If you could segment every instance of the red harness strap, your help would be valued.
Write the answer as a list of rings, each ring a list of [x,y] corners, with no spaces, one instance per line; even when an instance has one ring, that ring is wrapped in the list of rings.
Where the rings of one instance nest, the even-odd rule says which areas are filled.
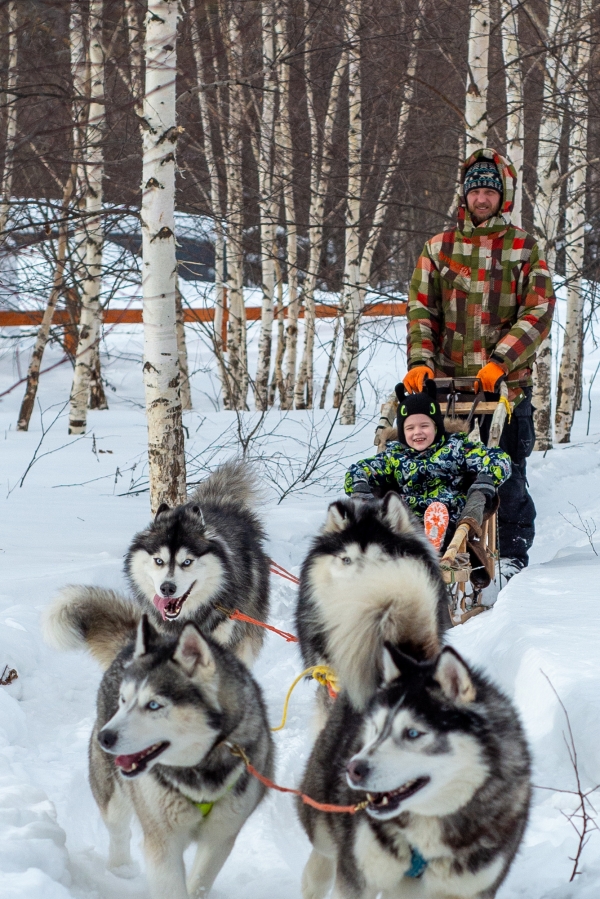
[[[283,637],[288,642],[298,642],[298,638],[292,634],[276,628],[261,621],[245,615],[237,610],[231,611],[215,606],[221,611],[228,615],[232,620],[237,620],[252,624],[271,631]]]
[[[257,771],[251,763],[243,749],[237,745],[226,743],[232,754],[243,760],[249,773],[258,780],[266,787],[284,793],[289,793],[297,796],[301,798],[303,803],[323,812],[353,814],[364,809],[369,804],[366,800],[355,805],[349,806],[343,806],[318,802],[300,791],[292,788],[288,788],[278,785]]]
[[[275,574],[297,585],[300,583],[299,579],[281,566],[273,560],[271,560],[270,565],[270,569],[271,573]]]

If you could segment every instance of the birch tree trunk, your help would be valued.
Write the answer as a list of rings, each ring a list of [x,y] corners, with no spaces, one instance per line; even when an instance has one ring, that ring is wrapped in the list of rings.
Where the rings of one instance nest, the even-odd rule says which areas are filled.
[[[238,1],[234,0],[231,11],[223,10],[222,20],[226,22],[229,14],[229,28],[227,48],[229,75],[229,119],[225,142],[225,164],[227,180],[227,218],[226,257],[229,310],[227,336],[228,358],[228,370],[232,408],[240,410],[247,409],[248,380],[246,319],[243,290],[243,195],[242,172],[242,123],[244,119],[244,104],[240,82],[241,76],[240,64],[242,47],[240,29],[240,9]]]
[[[17,102],[16,93],[18,74],[18,27],[17,0],[10,0],[8,7],[8,24],[9,28],[8,43],[8,58],[6,90],[7,105],[4,162],[0,192],[0,245],[5,242],[5,232],[9,214],[13,180],[14,164],[14,153],[17,125]]]
[[[562,127],[562,112],[557,100],[564,90],[566,76],[565,67],[558,62],[559,49],[546,53],[543,93],[543,102],[539,133],[536,193],[534,207],[534,233],[551,274],[554,270],[556,255],[556,235],[559,218],[560,180],[560,142]],[[552,447],[552,343],[550,334],[538,351],[534,368],[533,404],[535,408],[534,419],[536,437],[535,450],[546,451]],[[557,45],[566,25],[567,0],[550,0],[547,38],[548,46]]]
[[[508,157],[515,167],[517,178],[511,222],[521,228],[522,216],[523,172],[524,158],[524,98],[520,48],[518,30],[518,15],[519,3],[515,0],[501,0],[502,44],[505,74],[507,111],[506,132],[506,149]]]
[[[55,309],[63,289],[64,273],[68,241],[68,211],[76,181],[76,166],[74,165],[64,190],[58,236],[56,262],[51,293],[38,331],[27,374],[26,390],[20,409],[17,426],[17,430],[27,431],[34,406],[38,388],[41,363],[49,335]]]
[[[257,411],[267,410],[272,341],[275,282],[276,231],[279,205],[275,191],[274,178],[275,113],[278,83],[275,61],[275,28],[273,10],[273,0],[263,0],[261,7],[263,68],[265,72],[262,96],[262,109],[260,119],[260,142],[258,163],[261,266],[262,293],[261,328],[259,340],[257,372],[255,382],[255,404]]]
[[[290,113],[290,72],[288,63],[284,62],[281,66],[280,87],[280,106],[277,121],[277,143],[279,150],[279,163],[287,245],[287,274],[288,290],[287,317],[284,346],[285,356],[285,368],[283,390],[281,397],[281,408],[286,410],[293,409],[294,392],[296,376],[299,308],[298,275],[298,232],[293,189],[293,152]],[[276,19],[276,37],[277,57],[281,60],[286,49],[285,24],[283,14],[286,8],[284,4],[280,4],[280,13]]]
[[[232,408],[230,392],[230,380],[225,363],[225,350],[223,338],[223,321],[226,301],[225,272],[225,246],[223,226],[223,213],[220,196],[219,175],[216,159],[218,146],[210,113],[205,89],[199,89],[197,94],[203,135],[203,147],[210,180],[210,199],[215,231],[215,314],[213,326],[213,346],[218,362],[221,381],[224,409]],[[202,52],[196,4],[196,0],[190,0],[190,16],[192,41],[198,86],[203,85],[206,65]],[[215,81],[214,71],[211,67],[208,81]]]
[[[347,42],[349,46],[348,81],[349,120],[348,135],[348,193],[345,238],[345,258],[343,299],[344,329],[341,359],[337,387],[334,397],[334,407],[341,409],[341,424],[354,424],[356,416],[356,389],[358,376],[359,328],[361,309],[360,268],[360,235],[359,231],[362,187],[362,119],[360,31],[361,0],[352,0],[347,13]]]
[[[175,149],[179,131],[176,125],[177,15],[177,0],[149,0],[145,36],[145,75],[143,168],[142,181],[142,219],[144,355],[144,379],[148,427],[148,450],[151,510],[154,515],[163,501],[171,506],[185,502],[186,482],[176,327],[176,263],[174,221],[175,199]]]
[[[557,443],[569,443],[575,412],[577,408],[583,358],[583,309],[582,274],[585,238],[586,206],[587,146],[589,101],[588,87],[590,56],[592,0],[581,0],[581,15],[577,26],[578,36],[575,70],[577,77],[569,94],[570,104],[570,131],[569,142],[566,217],[566,259],[565,272],[567,284],[567,307],[558,384],[555,426]]]
[[[322,247],[325,204],[333,159],[333,146],[332,139],[343,77],[348,63],[348,55],[344,50],[341,54],[332,78],[323,130],[323,138],[321,152],[321,166],[319,171],[316,163],[318,136],[317,122],[315,112],[316,104],[309,71],[307,92],[308,121],[310,130],[310,144],[314,149],[310,178],[309,239],[309,264],[303,291],[305,313],[303,354],[294,392],[295,409],[313,408],[313,367],[315,328],[315,306],[314,295],[317,283]]]
[[[86,229],[85,278],[83,284],[79,339],[70,400],[69,434],[85,434],[87,419],[87,406],[99,339],[101,310],[99,300],[102,276],[103,230],[102,212],[104,162],[102,145],[105,123],[104,84],[104,53],[102,43],[103,0],[91,0],[89,14],[89,65],[90,99],[85,139],[86,181]]]
[[[489,0],[470,0],[470,24],[468,42],[468,72],[466,90],[465,115],[466,133],[466,154],[467,158],[476,150],[486,145],[488,126],[487,101],[490,22]]]

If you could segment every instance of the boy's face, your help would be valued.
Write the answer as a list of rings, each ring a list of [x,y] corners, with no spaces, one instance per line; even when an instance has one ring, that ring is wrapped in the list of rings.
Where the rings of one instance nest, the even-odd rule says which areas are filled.
[[[426,448],[432,444],[436,435],[436,426],[431,418],[423,414],[414,414],[407,417],[404,427],[404,433],[406,442],[409,447],[422,450]]]

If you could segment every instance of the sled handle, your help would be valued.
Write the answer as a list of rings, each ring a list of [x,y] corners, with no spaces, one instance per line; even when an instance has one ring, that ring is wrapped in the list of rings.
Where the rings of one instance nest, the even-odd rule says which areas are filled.
[[[460,552],[469,535],[469,526],[464,523],[458,525],[455,533],[447,548],[445,553],[441,561],[441,565],[451,565],[454,563],[456,555]]]
[[[508,401],[508,389],[506,384],[503,380],[500,385],[500,400],[493,414],[487,445],[491,447],[498,446],[500,441],[507,415],[510,408]]]

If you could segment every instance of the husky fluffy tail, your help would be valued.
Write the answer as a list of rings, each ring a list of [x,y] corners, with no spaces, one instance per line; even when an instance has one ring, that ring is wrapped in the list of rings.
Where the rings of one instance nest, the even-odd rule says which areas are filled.
[[[258,485],[255,473],[248,463],[232,460],[221,465],[205,480],[199,484],[189,496],[189,502],[206,502],[218,504],[234,504],[238,506],[242,505],[251,508],[255,507],[261,499],[261,491]]]
[[[44,610],[42,623],[44,638],[51,647],[60,650],[66,650],[86,648],[106,671],[120,650],[135,637],[136,630],[142,614],[140,607],[115,591],[92,586],[70,585],[61,590],[56,599]]]
[[[415,658],[430,659],[440,652],[438,621],[439,588],[425,566],[415,559],[399,559],[396,584],[381,582],[362,585],[352,596],[346,595],[343,607],[337,607],[333,596],[329,595],[328,640],[332,665],[356,708],[363,708],[378,686],[384,642],[389,642],[402,648]]]

